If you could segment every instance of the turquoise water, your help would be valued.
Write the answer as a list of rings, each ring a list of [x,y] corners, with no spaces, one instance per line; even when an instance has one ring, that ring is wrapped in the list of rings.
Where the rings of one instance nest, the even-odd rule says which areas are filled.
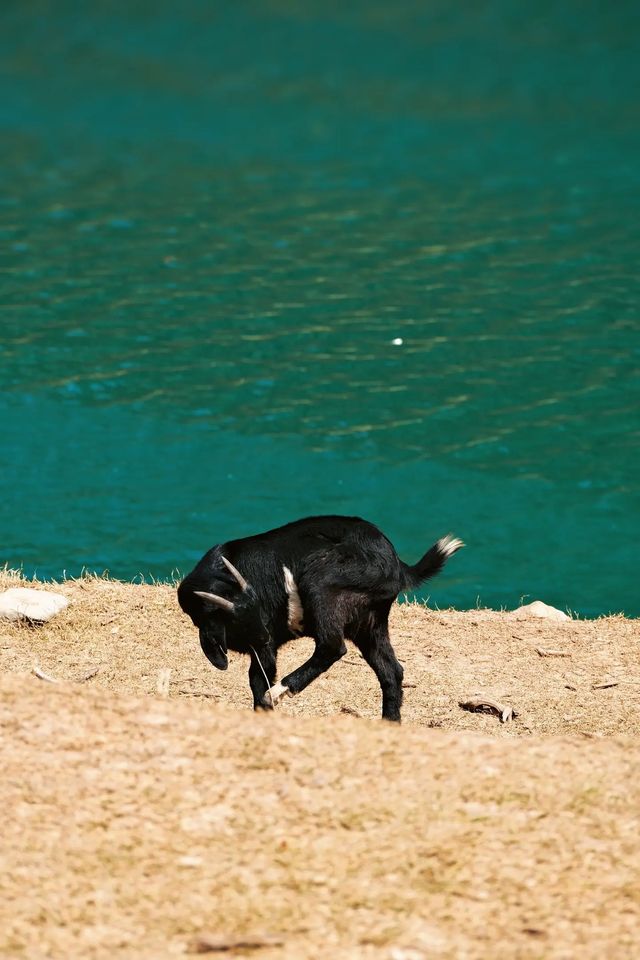
[[[4,4],[0,18],[1,267],[0,560],[45,578],[108,569],[114,577],[166,577],[188,570],[209,545],[317,512],[357,513],[381,525],[406,561],[414,561],[434,539],[452,529],[469,545],[423,594],[439,605],[514,605],[534,597],[590,616],[616,610],[638,615],[638,411],[640,203],[639,20],[636,4],[487,2],[483,4],[301,2],[92,4],[34,2]]]

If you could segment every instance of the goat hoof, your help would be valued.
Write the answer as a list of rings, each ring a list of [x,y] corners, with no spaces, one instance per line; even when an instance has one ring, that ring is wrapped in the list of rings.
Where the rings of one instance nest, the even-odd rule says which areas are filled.
[[[263,705],[268,708],[274,707],[286,696],[293,696],[291,690],[280,681],[268,690],[263,699]]]

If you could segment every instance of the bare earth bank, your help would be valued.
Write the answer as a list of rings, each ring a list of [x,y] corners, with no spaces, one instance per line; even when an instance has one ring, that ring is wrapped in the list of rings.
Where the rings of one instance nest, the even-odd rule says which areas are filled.
[[[354,649],[309,689],[271,714],[253,715],[244,658],[235,655],[226,674],[214,672],[199,650],[196,632],[177,607],[173,588],[88,579],[54,586],[73,601],[51,624],[36,628],[0,622],[0,800],[4,814],[0,856],[0,956],[10,958],[163,958],[209,948],[212,956],[380,958],[407,960],[436,957],[636,957],[640,949],[640,625],[622,617],[556,623],[482,610],[456,613],[409,605],[394,608],[391,639],[405,667],[404,726],[380,723],[378,682]],[[479,693],[506,703],[519,713],[513,723],[462,710],[457,703]],[[280,674],[306,657],[310,641],[291,643],[281,658]],[[35,663],[63,684],[48,684],[30,675]],[[4,573],[0,589],[21,583]],[[566,655],[541,657],[538,649]]]

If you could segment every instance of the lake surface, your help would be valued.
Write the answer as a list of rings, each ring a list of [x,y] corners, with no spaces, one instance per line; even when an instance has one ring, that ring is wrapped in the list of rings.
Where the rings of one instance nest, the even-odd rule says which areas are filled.
[[[80,4],[4,4],[0,19],[1,268],[0,394],[0,561],[47,579],[78,575],[84,567],[124,579],[185,573],[210,545],[314,513],[360,514],[379,524],[410,563],[436,539],[451,530],[469,544],[421,594],[440,606],[512,606],[535,598],[590,616],[619,610],[638,615],[640,201],[639,16],[637,4],[534,3],[303,2]]]

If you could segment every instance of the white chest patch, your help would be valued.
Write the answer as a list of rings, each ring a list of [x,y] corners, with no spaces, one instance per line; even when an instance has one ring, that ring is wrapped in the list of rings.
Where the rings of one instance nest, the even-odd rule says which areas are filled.
[[[294,633],[301,635],[304,627],[303,620],[303,609],[296,583],[291,572],[287,567],[283,565],[284,583],[288,599],[288,625],[290,630]]]

